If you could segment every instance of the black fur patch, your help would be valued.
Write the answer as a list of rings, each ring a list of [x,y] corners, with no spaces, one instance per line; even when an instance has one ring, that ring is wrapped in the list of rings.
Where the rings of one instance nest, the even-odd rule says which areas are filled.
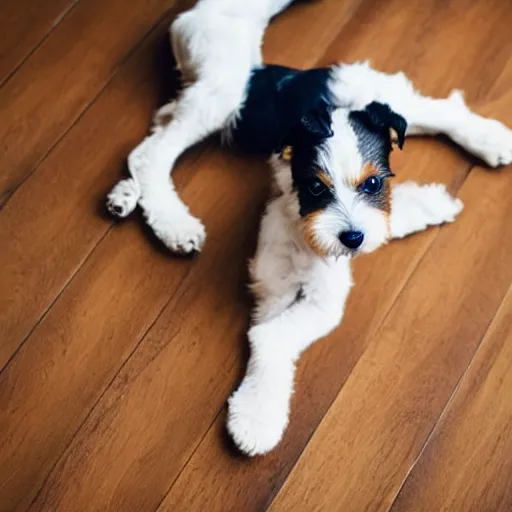
[[[364,110],[356,111],[352,111],[349,116],[352,127],[358,139],[358,144],[364,163],[370,163],[379,169],[389,171],[389,156],[392,149],[390,130],[393,129],[397,134],[399,147],[402,148],[404,141],[407,124],[403,117],[391,110],[390,106],[377,102],[371,102]]]
[[[321,68],[302,71],[275,65],[268,65],[254,70],[248,86],[246,100],[240,111],[240,117],[232,133],[234,145],[244,152],[268,155],[280,151],[285,145],[310,145],[331,136],[330,115],[332,109],[328,84],[331,74],[331,68]]]
[[[334,200],[333,192],[327,188],[317,197],[310,192],[309,188],[313,180],[317,179],[318,172],[325,172],[325,170],[317,167],[317,156],[319,149],[318,145],[314,144],[305,146],[295,146],[292,158],[291,165],[292,176],[294,189],[297,191],[299,203],[299,214],[303,217],[313,212],[324,209]]]

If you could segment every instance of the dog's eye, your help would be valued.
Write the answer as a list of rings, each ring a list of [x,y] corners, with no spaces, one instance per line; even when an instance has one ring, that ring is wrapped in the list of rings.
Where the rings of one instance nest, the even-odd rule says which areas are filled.
[[[309,192],[314,196],[318,196],[322,194],[327,188],[326,186],[321,180],[317,179],[314,179],[309,182],[308,188]]]
[[[363,192],[370,195],[374,195],[380,192],[382,189],[384,181],[382,177],[378,176],[370,176],[362,183],[360,187]]]

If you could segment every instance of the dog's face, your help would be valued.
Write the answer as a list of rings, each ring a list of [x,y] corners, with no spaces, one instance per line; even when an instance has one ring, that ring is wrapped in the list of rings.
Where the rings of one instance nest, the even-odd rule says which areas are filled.
[[[394,138],[401,148],[407,126],[403,118],[390,110],[385,104],[373,103],[361,111],[350,111],[340,108],[332,111],[332,121],[325,138],[307,144],[307,137],[293,147],[289,156],[285,154],[275,161],[277,179],[283,191],[289,190],[292,214],[297,216],[297,220],[306,242],[315,253],[321,256],[353,256],[360,252],[371,252],[387,241],[389,234],[389,218],[391,206],[391,194],[389,178],[393,176],[389,167],[389,157]]]

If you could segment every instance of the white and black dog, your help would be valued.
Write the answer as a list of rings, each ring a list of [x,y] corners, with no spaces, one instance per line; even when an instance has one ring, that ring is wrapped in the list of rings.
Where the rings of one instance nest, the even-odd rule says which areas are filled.
[[[463,204],[450,196],[442,185],[418,185],[411,182],[391,187],[389,157],[393,144],[401,148],[407,135],[443,134],[493,167],[512,163],[512,131],[498,121],[486,119],[470,112],[458,90],[445,99],[422,97],[403,74],[389,75],[372,70],[366,62],[304,71],[262,64],[260,48],[264,30],[270,19],[293,1],[289,0],[200,0],[193,9],[180,15],[170,28],[171,42],[185,86],[178,99],[157,111],[152,132],[127,158],[131,177],[120,181],[108,196],[107,206],[114,215],[125,218],[138,204],[154,233],[172,252],[187,253],[201,250],[206,235],[203,227],[178,196],[168,175],[179,156],[189,147],[215,132],[221,132],[223,141],[247,152],[269,155],[275,176],[276,195],[268,204],[261,226],[257,252],[249,267],[256,304],[249,339],[251,353],[245,378],[229,401],[228,429],[239,449],[250,455],[266,453],[278,444],[288,423],[296,360],[307,347],[339,325],[352,283],[350,259],[359,253],[369,253],[393,238],[400,238],[434,225],[453,221]]]

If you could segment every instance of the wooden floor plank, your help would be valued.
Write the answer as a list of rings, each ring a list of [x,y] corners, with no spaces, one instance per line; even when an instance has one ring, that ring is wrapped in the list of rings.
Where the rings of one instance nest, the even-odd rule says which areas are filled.
[[[6,295],[17,302],[3,318],[16,335],[25,332],[40,312],[60,291],[90,252],[94,252],[0,377],[0,403],[10,404],[0,414],[0,431],[7,442],[0,449],[0,502],[24,509],[89,411],[170,297],[175,293],[181,278],[194,267],[193,262],[171,259],[153,251],[137,226],[125,226],[114,230],[94,249],[110,226],[97,213],[96,205],[117,173],[118,163],[146,129],[151,108],[156,105],[158,86],[156,66],[152,60],[153,46],[166,29],[163,25],[130,60],[99,98],[49,157],[11,199],[0,216],[1,239],[10,241],[8,254],[2,253],[6,266],[2,279],[11,280],[6,290],[24,291],[22,296]],[[215,248],[215,257],[205,260],[205,265],[220,264],[224,267],[226,259],[238,262],[232,269],[242,274],[231,278],[232,284],[241,287],[247,254],[239,242],[245,236],[253,237],[267,181],[260,162],[253,164],[213,151],[197,159],[192,155],[183,162],[176,177],[179,189],[196,174],[181,172],[195,164],[203,176],[185,196],[197,214],[205,217],[209,235],[208,247]],[[296,14],[279,18],[269,32],[266,55],[279,54],[285,44],[290,55],[295,44],[291,38],[273,40],[275,31],[292,33],[295,29]],[[305,53],[304,65],[308,65],[318,26],[310,24],[311,31],[304,29],[295,47],[298,54]],[[339,19],[332,27],[331,40],[350,11],[341,9],[331,2],[328,10],[322,9],[322,17]],[[232,228],[234,233],[227,247],[221,243]],[[231,243],[242,255],[230,257]],[[133,279],[144,281],[140,295]],[[79,170],[75,177],[67,171],[72,164]],[[11,344],[2,355],[7,356],[16,347]],[[7,346],[12,336],[1,339]],[[236,314],[243,323],[246,315]],[[164,493],[168,485],[166,481],[160,492]],[[233,218],[240,220],[230,228]],[[89,147],[98,148],[91,155]],[[194,286],[200,293],[202,284]],[[326,37],[321,44],[330,44]]]
[[[0,24],[2,36],[0,43],[0,86],[16,69],[24,60],[68,13],[79,0],[5,0],[0,3]]]
[[[0,139],[2,143],[2,172],[0,176],[0,204],[5,203],[8,197],[33,170],[35,166],[95,98],[136,44],[164,14],[166,9],[173,6],[175,0],[135,0],[128,2],[121,0],[83,0],[56,28],[46,40],[26,61],[18,71],[0,90],[0,109],[2,116],[0,127]],[[190,4],[191,0],[183,0]]]
[[[245,346],[243,332],[246,324],[247,306],[239,297],[247,248],[243,245],[235,248],[226,241],[216,219],[212,218],[213,226],[207,225],[211,234],[207,249],[181,286],[181,291],[174,298],[77,435],[51,475],[34,505],[33,510],[67,509],[77,503],[95,503],[100,509],[108,505],[116,510],[131,505],[139,511],[154,508],[195,449],[239,377],[244,362],[241,347]],[[354,322],[342,333],[353,339],[353,343],[333,352],[333,344],[318,348],[317,368],[305,368],[312,376],[312,395],[299,404],[289,442],[294,451],[301,448],[335,395],[333,384],[340,386],[347,374],[337,373],[346,358],[354,364],[365,343],[365,335],[379,324],[386,311],[380,305],[392,303],[400,283],[412,270],[435,234],[431,232],[404,243],[401,251],[390,247],[386,261],[403,270],[403,274],[383,274],[374,262],[375,272],[364,276],[359,272],[360,282],[367,282],[366,296],[357,295],[357,311],[375,311],[373,318],[354,314]],[[421,144],[422,159],[418,159],[418,175],[425,179],[444,177],[451,180],[450,170],[464,171],[467,164],[450,149]],[[254,228],[256,213],[246,212],[245,217],[241,214],[228,238],[243,240]],[[209,204],[213,197],[206,188],[198,198],[199,204]],[[238,162],[236,172],[250,172],[251,166]],[[241,194],[239,200],[245,202],[258,202],[258,198]],[[441,68],[427,78],[440,81],[443,72]],[[263,477],[253,468],[252,478],[260,484]],[[204,177],[197,177],[187,190],[203,182]],[[418,156],[420,149],[418,143],[409,155]],[[221,159],[214,167],[219,168],[227,163]],[[367,294],[375,291],[370,303]],[[402,254],[406,245],[413,249]],[[293,441],[299,434],[299,442]],[[200,486],[200,478],[194,484]],[[107,473],[101,468],[110,468]]]
[[[468,208],[454,225],[444,228],[413,275],[378,332],[374,334],[367,350],[356,366],[336,400],[329,410],[273,504],[272,510],[292,510],[300,506],[308,510],[387,510],[395,498],[401,484],[467,367],[512,280],[510,257],[512,229],[508,220],[512,214],[512,206],[502,191],[512,186],[512,174],[505,171],[492,175],[481,169],[473,171],[459,194]],[[313,477],[317,474],[330,475],[324,481]],[[509,106],[503,105],[503,110],[512,116]]]
[[[478,351],[440,423],[436,428],[419,461],[414,467],[392,508],[393,512],[424,511],[510,511],[512,507],[512,438],[510,434],[512,423],[512,288],[510,288]]]
[[[334,334],[309,350],[300,364],[290,426],[282,444],[274,453],[251,461],[232,455],[223,442],[225,415],[219,416],[162,504],[161,510],[223,510],[227,503],[234,510],[261,510],[266,507],[279,488],[356,362],[370,341],[370,336],[380,324],[406,280],[437,233],[430,232],[391,245],[375,254],[355,262],[355,287],[349,300],[343,324]],[[474,18],[454,25],[454,20],[441,11],[439,19],[421,2],[408,4],[407,13],[403,12],[403,3],[384,2],[377,5],[382,9],[379,16],[366,2],[321,62],[333,61],[337,51],[340,58],[351,61],[369,57],[378,65],[391,71],[403,68],[411,75],[418,75],[416,82],[421,89],[433,94],[441,94],[458,85],[467,89],[468,98],[483,98],[482,83],[469,78],[469,71],[480,59],[457,68],[463,74],[459,78],[452,70],[452,61],[443,59],[443,47],[449,55],[460,53],[471,41],[470,53],[482,43],[479,35],[474,33],[474,19],[481,17],[482,33],[500,26],[497,18],[485,20],[485,5],[480,3],[480,12],[474,13]],[[394,154],[396,173],[404,179],[451,182],[453,191],[463,171],[458,160],[442,146],[425,141],[409,141],[403,154]],[[502,102],[492,102],[490,110],[485,102],[480,109],[496,116],[501,114],[505,91],[501,87],[498,96],[494,85],[489,98],[499,98]],[[435,34],[425,33],[422,38],[416,40],[417,26],[437,25]],[[504,57],[500,55],[493,76],[488,76],[487,90],[501,70]],[[423,60],[431,63],[429,68],[423,68],[423,63],[415,58],[420,51]],[[503,25],[502,44],[506,39],[506,29]],[[382,34],[386,34],[385,42],[378,44]],[[452,29],[458,34],[454,44]],[[463,7],[459,2],[458,11],[464,11]],[[406,46],[407,52],[396,50]],[[416,27],[409,35],[410,27]],[[431,36],[437,40],[432,44]]]

